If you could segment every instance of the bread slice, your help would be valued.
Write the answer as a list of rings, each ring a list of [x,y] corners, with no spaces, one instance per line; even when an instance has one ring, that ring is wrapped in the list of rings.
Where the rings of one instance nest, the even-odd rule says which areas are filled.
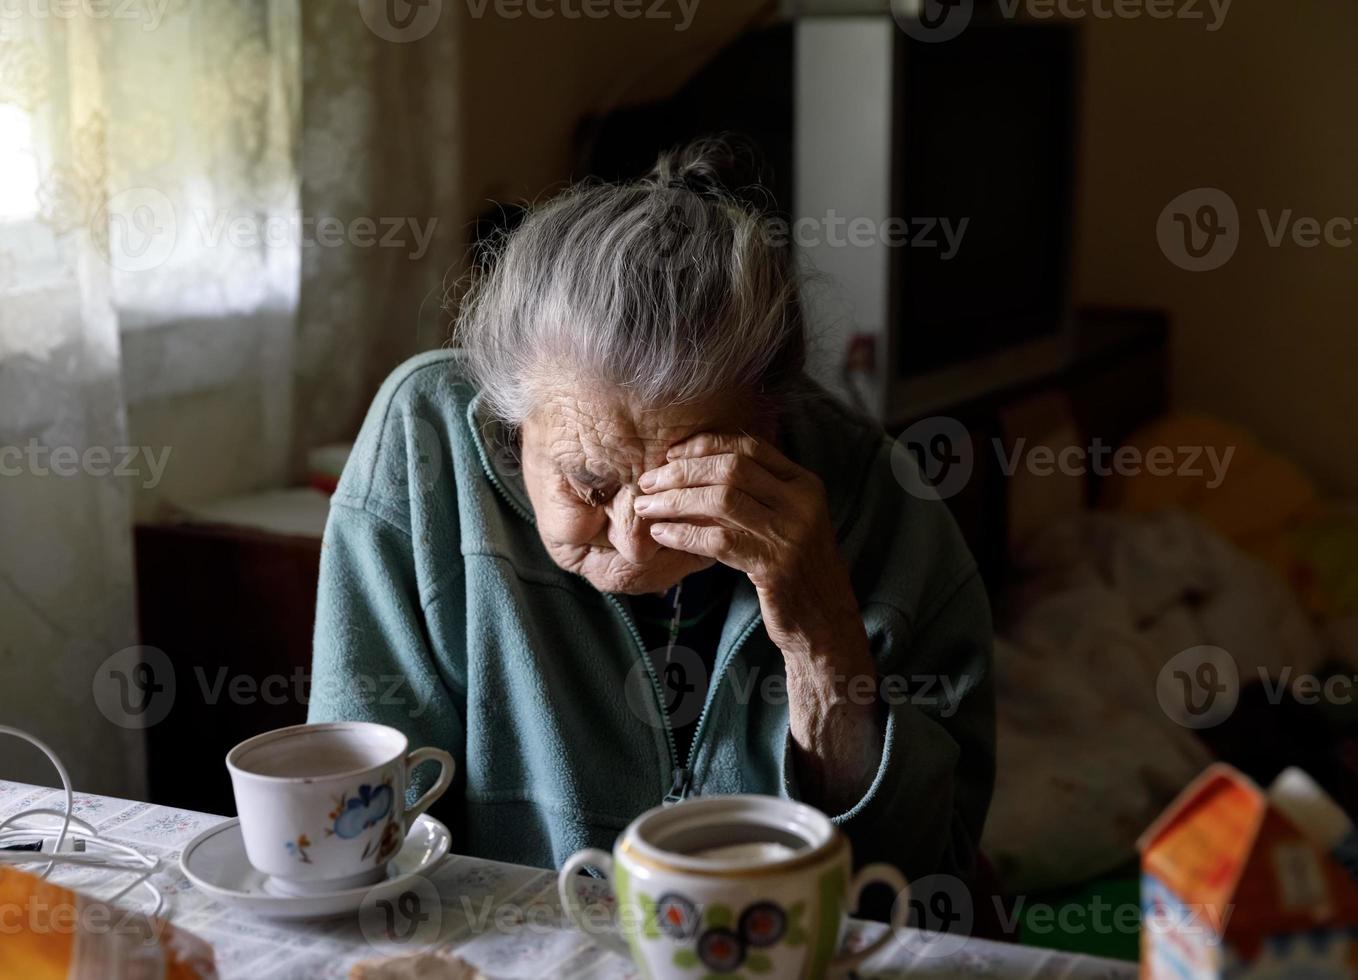
[[[354,965],[350,973],[350,980],[487,980],[481,972],[451,952],[441,951],[363,961]]]

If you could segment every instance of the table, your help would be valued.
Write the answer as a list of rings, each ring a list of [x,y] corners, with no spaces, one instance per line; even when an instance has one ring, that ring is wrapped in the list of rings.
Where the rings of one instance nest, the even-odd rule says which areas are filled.
[[[601,949],[562,921],[554,872],[452,855],[429,877],[432,914],[403,938],[391,938],[367,910],[349,917],[309,923],[277,923],[218,903],[197,892],[177,868],[180,847],[226,817],[120,799],[76,793],[72,810],[104,835],[160,857],[163,865],[153,878],[167,898],[166,917],[212,944],[222,980],[281,978],[345,978],[355,961],[418,951],[430,944],[450,948],[494,980],[549,977],[565,980],[624,980],[638,975],[624,958]],[[858,971],[862,980],[969,977],[1092,980],[1136,980],[1136,965],[978,940],[950,937],[960,948],[941,956],[926,935],[909,929]],[[0,818],[33,807],[64,809],[64,794],[59,790],[0,780]],[[51,879],[94,897],[112,893],[128,880],[124,875],[67,866],[55,869]],[[853,923],[852,939],[865,942],[886,927],[875,923]]]

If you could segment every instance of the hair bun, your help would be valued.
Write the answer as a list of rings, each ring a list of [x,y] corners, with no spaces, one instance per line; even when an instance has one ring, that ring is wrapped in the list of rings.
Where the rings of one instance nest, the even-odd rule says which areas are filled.
[[[749,141],[724,135],[696,140],[660,156],[648,177],[658,187],[691,191],[698,194],[731,197],[757,208],[766,207],[768,194],[761,181],[763,168],[759,150]]]

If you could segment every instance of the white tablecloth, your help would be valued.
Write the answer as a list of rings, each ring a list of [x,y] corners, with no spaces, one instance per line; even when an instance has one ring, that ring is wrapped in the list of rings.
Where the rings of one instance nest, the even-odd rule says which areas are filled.
[[[281,923],[262,919],[199,894],[177,868],[180,847],[225,817],[106,797],[76,794],[74,812],[107,836],[162,858],[162,868],[153,878],[167,898],[166,917],[213,945],[221,978],[344,978],[357,961],[414,951],[430,944],[452,949],[492,978],[563,978],[612,980],[637,976],[627,960],[602,950],[561,921],[554,872],[451,855],[430,877],[439,895],[438,909],[403,941],[383,936],[368,913],[314,923]],[[859,971],[863,979],[958,977],[1135,980],[1135,965],[971,939],[944,955],[921,934],[912,932],[899,937]],[[29,807],[64,808],[62,791],[0,780],[0,819]],[[53,880],[96,897],[115,893],[130,879],[106,871],[65,867],[53,871]],[[883,927],[872,923],[855,926],[868,937]],[[144,898],[144,888],[128,897]]]

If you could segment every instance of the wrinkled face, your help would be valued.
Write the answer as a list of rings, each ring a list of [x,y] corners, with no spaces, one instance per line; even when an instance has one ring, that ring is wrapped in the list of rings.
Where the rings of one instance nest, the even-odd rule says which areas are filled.
[[[642,408],[614,392],[582,385],[551,392],[520,428],[523,477],[544,546],[559,567],[580,575],[601,591],[635,594],[666,591],[686,575],[713,565],[713,560],[660,546],[649,534],[649,523],[633,513],[640,474],[664,464],[669,447],[698,432],[755,432],[759,425],[750,400],[733,396],[659,409]]]

